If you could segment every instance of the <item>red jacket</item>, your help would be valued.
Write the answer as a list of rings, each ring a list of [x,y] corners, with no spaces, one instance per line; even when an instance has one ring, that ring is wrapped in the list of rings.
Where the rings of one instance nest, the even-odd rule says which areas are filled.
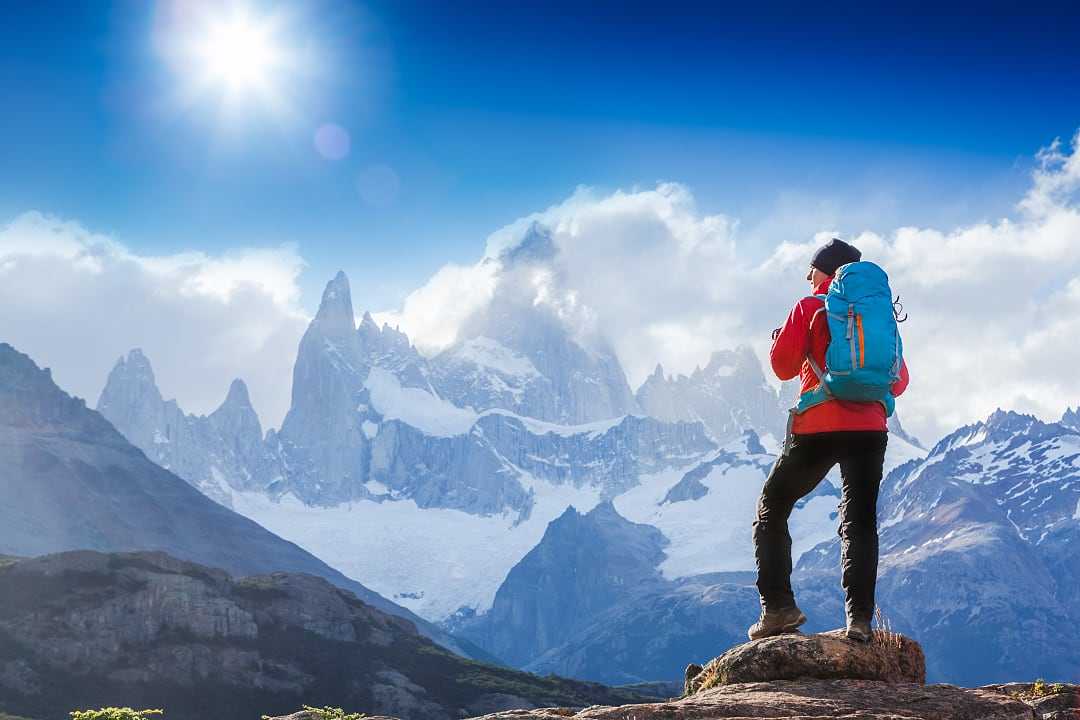
[[[820,367],[825,370],[825,357],[830,335],[824,313],[819,314],[811,327],[816,312],[823,307],[822,300],[807,296],[796,303],[780,332],[774,340],[770,352],[770,359],[773,370],[780,380],[789,380],[797,376],[801,378],[800,394],[816,387],[820,383],[806,359],[810,352]],[[884,407],[878,402],[860,402],[832,399],[794,416],[792,432],[798,434],[847,430],[887,430],[887,424]],[[892,387],[893,396],[900,396],[909,383],[908,367],[903,361],[899,378]],[[828,278],[815,289],[814,294],[825,294],[832,279]]]

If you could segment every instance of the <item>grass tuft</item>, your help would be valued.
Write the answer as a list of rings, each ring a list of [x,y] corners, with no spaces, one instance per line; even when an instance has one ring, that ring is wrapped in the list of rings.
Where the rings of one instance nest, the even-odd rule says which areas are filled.
[[[890,622],[883,612],[880,606],[875,606],[875,616],[877,627],[872,632],[872,642],[875,646],[885,650],[901,650],[903,647],[903,636],[899,633],[893,631]]]

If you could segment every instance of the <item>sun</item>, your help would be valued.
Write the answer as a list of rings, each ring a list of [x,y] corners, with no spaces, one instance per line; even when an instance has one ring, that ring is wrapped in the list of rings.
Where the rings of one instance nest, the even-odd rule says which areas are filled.
[[[238,10],[233,16],[214,20],[208,23],[203,40],[197,45],[196,50],[204,75],[209,82],[218,83],[229,92],[241,92],[266,88],[272,81],[275,69],[279,69],[284,54],[275,42],[270,23],[266,21],[261,22]]]
[[[184,108],[208,103],[217,104],[225,117],[269,112],[275,116],[290,115],[292,111],[290,99],[296,90],[297,78],[304,70],[298,56],[290,47],[286,30],[294,24],[289,17],[280,13],[260,13],[250,6],[225,2],[176,2],[167,5],[159,27],[159,47],[176,80],[177,101]]]

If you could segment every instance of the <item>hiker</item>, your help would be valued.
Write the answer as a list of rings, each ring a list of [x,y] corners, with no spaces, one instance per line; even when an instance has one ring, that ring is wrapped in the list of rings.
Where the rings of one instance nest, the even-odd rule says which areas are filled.
[[[909,380],[885,273],[875,264],[861,261],[860,250],[835,238],[815,252],[807,276],[814,295],[797,301],[784,326],[774,331],[770,357],[772,368],[781,381],[801,377],[799,403],[790,413],[784,448],[763,486],[752,528],[758,574],[757,584],[762,608],[760,619],[747,630],[751,640],[797,630],[807,619],[795,602],[790,581],[792,562],[788,519],[797,501],[812,491],[839,462],[842,478],[839,533],[841,540],[842,585],[846,595],[846,634],[851,640],[870,641],[878,558],[877,501],[887,442],[887,418],[893,410],[893,398],[904,392]],[[834,376],[827,365],[827,357],[833,359]],[[870,370],[877,374],[867,380]]]

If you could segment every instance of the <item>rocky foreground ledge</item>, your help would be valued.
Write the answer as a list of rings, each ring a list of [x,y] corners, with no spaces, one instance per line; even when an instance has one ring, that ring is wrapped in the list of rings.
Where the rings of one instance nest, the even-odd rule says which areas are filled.
[[[730,650],[706,664],[688,666],[684,697],[663,702],[616,706],[594,706],[583,709],[553,708],[503,711],[472,720],[552,720],[568,718],[599,720],[683,720],[771,718],[781,720],[823,720],[831,717],[858,720],[1080,720],[1080,686],[1037,683],[995,685],[972,689],[943,684],[925,685],[925,660],[917,642],[897,634],[877,631],[870,645],[848,641],[839,630],[817,635],[791,634],[750,642]],[[277,720],[315,720],[304,712]]]

